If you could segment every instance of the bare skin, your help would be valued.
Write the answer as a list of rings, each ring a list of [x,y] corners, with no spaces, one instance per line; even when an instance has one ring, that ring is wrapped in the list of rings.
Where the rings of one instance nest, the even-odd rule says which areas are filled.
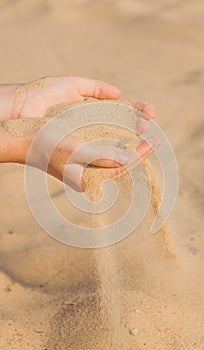
[[[98,99],[104,99],[117,100],[121,95],[121,91],[117,88],[106,83],[79,77],[50,77],[40,79],[32,83],[18,84],[4,84],[0,85],[0,121],[25,118],[42,117],[48,108],[59,103],[83,101],[85,97],[92,97]],[[66,166],[69,158],[78,148],[81,145],[69,138],[64,139],[55,149],[48,163],[48,168],[44,169],[43,165],[46,160],[46,145],[55,141],[51,138],[45,137],[43,147],[40,145],[30,164],[31,165],[47,172],[60,180],[65,182],[77,191],[82,191],[83,187],[81,183],[82,174],[85,166],[90,163],[90,159],[97,159],[90,164],[110,168],[110,176],[112,178],[123,175],[127,166],[134,163],[136,167],[137,160],[143,160],[151,154],[159,145],[159,140],[153,138],[148,142],[142,142],[135,151],[130,154],[124,151],[113,149],[97,149],[83,148],[83,151],[77,153],[77,159],[72,158],[72,164],[68,167]],[[32,142],[36,135],[37,131],[33,131],[21,137],[13,137],[0,128],[0,162],[13,162],[25,164],[28,151]],[[155,113],[154,106],[150,104],[139,103],[134,103],[134,107],[140,110],[143,120],[136,131],[137,134],[141,134],[148,129],[148,120],[155,117]]]

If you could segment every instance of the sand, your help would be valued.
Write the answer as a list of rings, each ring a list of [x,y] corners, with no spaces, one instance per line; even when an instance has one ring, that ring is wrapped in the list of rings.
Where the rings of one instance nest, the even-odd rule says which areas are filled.
[[[178,1],[110,1],[97,2],[89,1],[22,1],[13,2],[5,1],[1,2],[1,81],[9,82],[30,80],[47,75],[78,74],[112,82],[121,87],[126,98],[154,102],[157,108],[158,121],[169,138],[175,150],[180,172],[180,184],[178,197],[174,212],[168,224],[173,256],[166,254],[160,235],[153,236],[149,234],[152,218],[151,211],[136,233],[114,246],[100,250],[102,257],[114,257],[113,270],[108,268],[111,260],[106,259],[106,265],[96,266],[96,260],[92,251],[76,249],[64,246],[47,236],[37,225],[31,215],[25,200],[23,181],[23,166],[1,164],[0,171],[1,190],[0,265],[0,345],[3,350],[21,349],[25,350],[36,349],[114,349],[112,330],[109,323],[101,328],[101,286],[110,281],[110,290],[113,284],[119,286],[114,300],[114,311],[122,316],[121,326],[115,327],[121,331],[116,337],[120,343],[116,349],[179,350],[203,349],[203,290],[203,251],[204,247],[203,232],[203,134],[202,110],[203,84],[203,2],[199,0],[182,3]],[[60,182],[50,179],[50,190],[56,205],[76,222],[80,222],[80,216],[68,210]]]

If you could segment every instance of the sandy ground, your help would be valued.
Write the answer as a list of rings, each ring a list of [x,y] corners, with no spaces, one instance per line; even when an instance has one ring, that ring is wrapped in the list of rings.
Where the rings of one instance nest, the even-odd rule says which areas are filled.
[[[203,322],[204,318],[203,301],[204,284],[203,277],[203,253],[204,249],[203,228],[203,184],[201,159],[203,152],[203,119],[202,99],[204,80],[203,55],[204,34],[203,22],[204,8],[203,1],[156,0],[153,4],[150,0],[111,0],[107,1],[25,0],[14,1],[2,0],[0,4],[1,82],[27,81],[46,75],[75,74],[108,81],[117,85],[124,91],[124,98],[149,101],[156,105],[158,115],[157,120],[173,145],[179,166],[180,184],[178,197],[174,212],[169,222],[169,237],[165,245],[160,235],[151,236],[146,228],[151,221],[151,212],[138,232],[113,247],[97,252],[85,251],[64,246],[48,237],[39,227],[33,218],[26,203],[23,184],[23,167],[15,165],[0,165],[1,198],[0,260],[0,349],[5,350],[22,349],[73,350],[92,349],[203,350],[204,339]],[[98,285],[111,291],[117,286],[117,293],[110,292],[101,328],[101,292]],[[61,186],[52,179],[53,193],[61,193]],[[60,194],[55,197],[56,205],[63,207],[63,199]],[[102,260],[100,267],[95,263]],[[129,333],[133,328],[135,336]],[[75,217],[76,222],[82,218]]]

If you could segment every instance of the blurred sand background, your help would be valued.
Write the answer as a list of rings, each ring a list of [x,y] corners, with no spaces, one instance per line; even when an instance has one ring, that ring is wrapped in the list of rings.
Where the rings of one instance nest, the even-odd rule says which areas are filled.
[[[153,102],[157,109],[157,121],[171,142],[177,158],[180,175],[180,184],[177,202],[169,223],[171,240],[175,256],[170,256],[162,250],[159,236],[152,237],[141,229],[141,236],[133,235],[117,245],[114,252],[120,277],[120,296],[126,311],[124,323],[138,330],[135,336],[129,334],[126,328],[120,333],[121,339],[118,349],[177,350],[204,350],[203,269],[204,260],[203,215],[203,164],[202,160],[204,147],[203,134],[204,127],[202,102],[204,82],[204,5],[202,0],[154,0],[57,0],[0,0],[0,7],[0,70],[1,82],[24,82],[48,75],[62,75],[71,74],[99,79],[115,84],[122,89],[124,98]],[[98,309],[95,266],[90,252],[63,246],[50,238],[40,229],[30,213],[25,200],[23,184],[23,168],[16,165],[0,165],[1,196],[0,257],[0,350],[20,349],[24,350],[37,349],[49,350],[114,349],[114,344],[105,342],[109,337],[109,329],[101,332],[98,322]],[[60,196],[56,196],[56,201],[60,202]]]

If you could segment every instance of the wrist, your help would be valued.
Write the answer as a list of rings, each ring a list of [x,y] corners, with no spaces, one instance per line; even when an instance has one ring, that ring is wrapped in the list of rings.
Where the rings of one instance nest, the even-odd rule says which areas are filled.
[[[14,163],[25,164],[28,151],[32,141],[32,137],[33,136],[29,135],[18,137],[14,136],[9,133],[1,127],[0,130],[0,163],[6,163],[10,162]]]

